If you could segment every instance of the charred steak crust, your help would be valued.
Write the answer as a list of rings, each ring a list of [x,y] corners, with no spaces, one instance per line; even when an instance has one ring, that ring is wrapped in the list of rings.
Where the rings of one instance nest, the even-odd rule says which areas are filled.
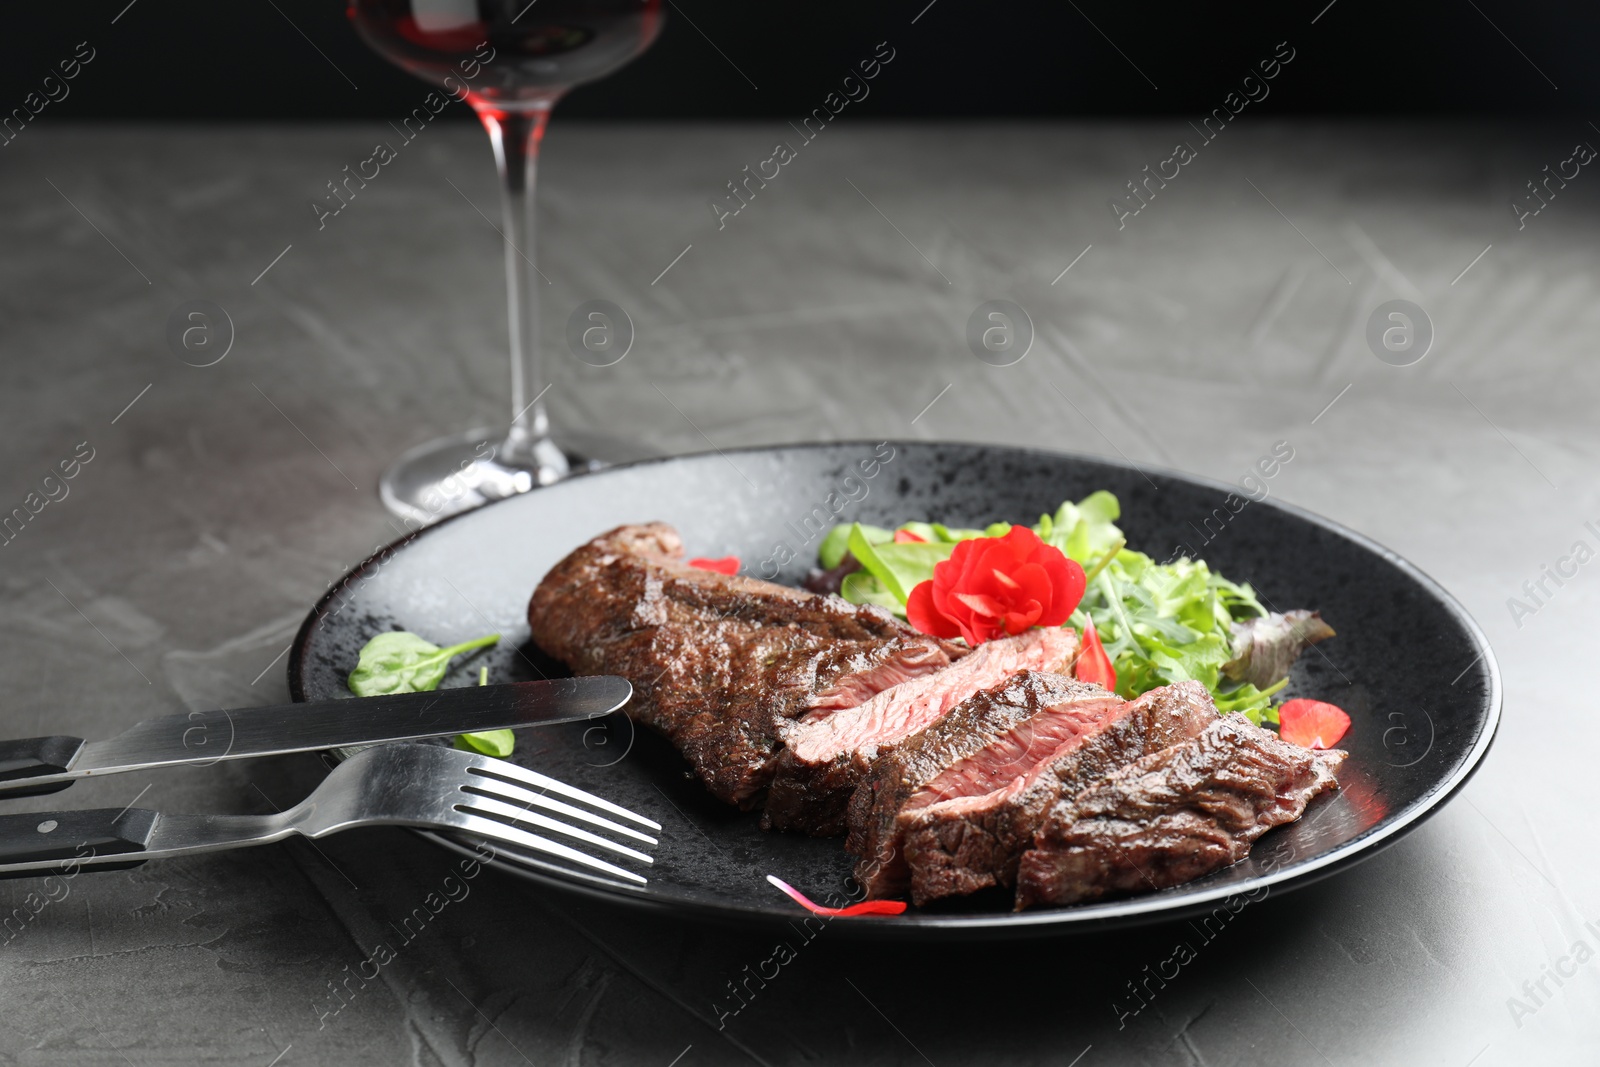
[[[1084,734],[1070,739],[1014,780],[988,794],[955,798],[902,813],[905,860],[911,872],[912,899],[919,906],[935,899],[968,894],[994,885],[1013,886],[1020,857],[1033,845],[1034,835],[1047,812],[1064,796],[1070,796],[1117,769],[1147,755],[1196,736],[1218,717],[1208,690],[1198,682],[1188,681],[1152,690],[1123,705]]]
[[[1036,629],[986,643],[949,668],[917,677],[818,723],[790,723],[780,728],[785,748],[773,763],[774,772],[762,822],[764,828],[803,832],[813,836],[835,836],[846,832],[850,797],[876,761],[904,739],[927,726],[975,693],[991,687],[1024,670],[1051,671],[1069,666],[1077,651],[1077,634],[1069,629]]]
[[[1026,670],[969,697],[926,728],[909,737],[877,761],[850,797],[848,850],[860,857],[854,873],[869,898],[902,894],[910,877],[901,848],[904,809],[929,791],[930,786],[960,770],[962,764],[1010,739],[1012,749],[996,756],[1004,765],[986,770],[1010,778],[1028,769],[1015,741],[1042,714],[1078,699],[1121,703],[1099,686],[1077,682],[1061,674]],[[1026,739],[1020,747],[1026,753]]]
[[[1034,848],[1024,854],[1019,867],[1016,902],[1018,910],[1038,904],[1067,904],[1182,884],[1243,859],[1256,839],[1272,827],[1299,819],[1311,799],[1336,785],[1335,771],[1347,754],[1339,750],[1314,751],[1289,744],[1237,713],[1217,720],[1195,738],[1142,758],[1055,806],[1037,833]]]
[[[768,781],[781,723],[804,716],[820,720],[901,681],[941,669],[966,650],[914,632],[882,610],[747,577],[726,575],[687,566],[681,538],[669,524],[621,526],[578,548],[552,568],[534,592],[527,614],[535,643],[580,674],[619,674],[635,686],[629,711],[642,722],[668,736],[715,796],[749,808]]]

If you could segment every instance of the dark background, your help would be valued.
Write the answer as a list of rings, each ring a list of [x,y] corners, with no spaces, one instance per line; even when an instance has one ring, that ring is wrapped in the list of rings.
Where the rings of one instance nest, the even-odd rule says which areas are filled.
[[[661,38],[646,55],[610,78],[578,89],[561,106],[562,117],[729,119],[796,116],[815,108],[852,65],[887,39],[898,55],[853,114],[895,118],[1179,114],[1206,113],[1282,40],[1298,55],[1254,110],[1288,114],[1600,114],[1600,68],[1592,57],[1600,32],[1600,7],[1518,5],[1510,0],[1438,0],[1377,4],[1369,0],[1215,4],[1116,3],[1106,0],[995,3],[971,0],[722,0],[671,0]],[[351,30],[339,0],[133,0],[82,2],[5,0],[6,33],[0,43],[0,112],[8,112],[84,40],[98,52],[66,100],[49,105],[53,119],[302,120],[392,117],[416,107],[419,84],[366,49]]]

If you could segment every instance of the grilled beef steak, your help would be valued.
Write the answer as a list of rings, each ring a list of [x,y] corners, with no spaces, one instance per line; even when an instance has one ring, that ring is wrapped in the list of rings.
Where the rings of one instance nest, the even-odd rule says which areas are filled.
[[[950,798],[986,792],[1014,779],[1055,750],[1067,738],[1077,736],[1124,706],[1122,701],[1099,686],[1074,681],[1061,674],[1026,671],[966,699],[934,723],[896,745],[891,753],[880,757],[852,795],[849,812],[850,834],[846,848],[860,857],[854,874],[869,898],[903,894],[910,875],[902,850],[902,835],[915,812]]]
[[[786,747],[775,762],[775,773],[767,801],[764,826],[826,836],[844,833],[850,795],[878,757],[899,742],[927,726],[973,694],[992,687],[1023,670],[1049,671],[1068,666],[1077,652],[1077,636],[1071,629],[1032,629],[1021,634],[987,642],[945,670],[922,675],[818,721],[804,721],[784,726],[781,737]]]
[[[1340,751],[1312,751],[1286,742],[1237,713],[1215,721],[1197,737],[1142,758],[1056,805],[1037,833],[1034,848],[1024,854],[1019,866],[1016,905],[1019,910],[1037,904],[1066,904],[1181,884],[1243,859],[1253,842],[1270,828],[1299,818],[1311,798],[1337,785],[1334,773],[1347,754]]]
[[[943,897],[968,894],[993,885],[1014,886],[1019,858],[1032,846],[1036,830],[1055,803],[1132,761],[1196,736],[1218,717],[1209,692],[1199,682],[1187,681],[1147,692],[1129,703],[1118,702],[1084,729],[1069,734],[1039,758],[1021,764],[1017,774],[987,790],[975,788],[922,804],[908,803],[900,815],[903,854],[910,871],[912,898],[919,905]]]
[[[531,598],[529,620],[535,643],[580,674],[618,674],[635,686],[630,711],[641,721],[667,735],[716,797],[749,808],[769,779],[780,726],[795,718],[818,724],[884,690],[949,666],[965,649],[914,632],[882,610],[755,579],[692,568],[684,563],[682,540],[670,525],[656,523],[619,527],[577,549],[548,572]]]

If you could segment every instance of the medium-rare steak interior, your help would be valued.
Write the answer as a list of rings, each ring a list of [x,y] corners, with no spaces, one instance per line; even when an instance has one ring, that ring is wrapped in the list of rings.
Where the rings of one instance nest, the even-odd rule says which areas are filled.
[[[910,876],[901,845],[905,829],[915,812],[953,797],[987,792],[1021,774],[1054,751],[1066,738],[1077,737],[1123,707],[1125,703],[1099,686],[1078,682],[1057,673],[1025,671],[970,697],[879,759],[851,797],[848,849],[859,857],[855,875],[870,898],[898,895],[906,891]]]
[[[1219,717],[1209,693],[1199,682],[1187,681],[1149,691],[1130,702],[1117,701],[1109,711],[1034,760],[1022,764],[1015,775],[987,790],[978,786],[922,805],[907,804],[900,816],[904,855],[909,871],[913,901],[919,905],[944,897],[968,894],[992,886],[1014,886],[1019,858],[1032,846],[1036,830],[1055,803],[1128,763],[1197,735]]]
[[[687,566],[681,539],[670,525],[653,523],[616,528],[579,548],[556,565],[535,590],[527,614],[535,643],[580,674],[619,674],[634,685],[631,713],[669,738],[719,799],[749,807],[767,784],[782,725],[795,718],[818,724],[886,689],[945,668],[966,649],[915,632],[884,611],[772,583]]]
[[[775,772],[768,796],[764,826],[776,829],[796,830],[818,836],[843,834],[851,794],[879,757],[905,738],[926,727],[973,694],[996,685],[1025,670],[1051,671],[1068,667],[1077,651],[1077,637],[1071,629],[1031,629],[1015,636],[988,641],[949,668],[922,675],[818,721],[785,724],[781,731],[785,748],[775,762]]]
[[[1196,737],[1140,759],[1057,804],[1037,833],[1034,848],[1024,854],[1019,866],[1016,905],[1019,910],[1038,904],[1060,905],[1179,885],[1243,859],[1253,842],[1270,828],[1299,819],[1310,799],[1337,785],[1334,773],[1347,754],[1339,750],[1314,751],[1285,742],[1239,713],[1215,720]]]

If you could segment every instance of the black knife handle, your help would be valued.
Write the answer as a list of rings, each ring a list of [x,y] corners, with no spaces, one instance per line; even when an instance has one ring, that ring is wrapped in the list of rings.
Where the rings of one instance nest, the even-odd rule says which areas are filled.
[[[66,736],[50,736],[0,742],[0,797],[16,797],[42,795],[65,789],[71,782],[56,782],[38,786],[23,786],[8,788],[6,783],[17,782],[36,777],[63,773],[69,770],[85,743],[81,738]]]
[[[61,860],[63,867],[78,863],[91,870],[120,870],[138,866],[144,862],[140,859],[124,862],[101,862],[103,857],[141,853],[146,849],[157,818],[157,812],[141,809],[91,809],[86,810],[0,815],[0,866],[51,860]],[[0,871],[0,877],[36,877],[55,873],[55,867],[21,871]]]

